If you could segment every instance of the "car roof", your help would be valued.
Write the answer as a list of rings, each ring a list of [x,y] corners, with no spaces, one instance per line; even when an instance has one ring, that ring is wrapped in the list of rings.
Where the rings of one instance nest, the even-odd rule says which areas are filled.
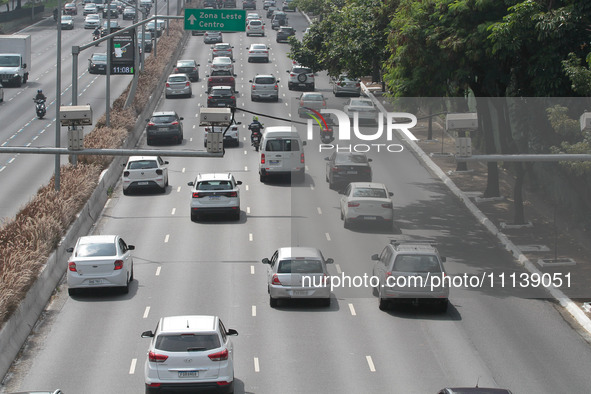
[[[201,315],[184,315],[182,316],[170,316],[161,318],[160,332],[179,332],[177,333],[204,331],[216,331],[218,318],[217,316]]]
[[[181,60],[177,60],[177,64],[183,62],[192,62],[196,63],[197,62],[193,59],[179,59]]]
[[[215,62],[232,62],[231,58],[227,56],[219,56],[215,58],[214,58],[212,62],[212,63]]]
[[[174,74],[170,74],[168,78],[175,77],[181,77],[181,76],[186,78],[187,80],[188,78],[187,74],[183,73],[176,73]]]
[[[368,188],[386,188],[385,184],[381,183],[373,182],[351,182],[349,185],[353,188],[359,188],[363,187]]]
[[[270,78],[275,78],[275,76],[271,74],[258,74],[253,78],[263,77],[267,78],[272,77]]]
[[[100,243],[114,243],[116,238],[117,238],[117,235],[90,235],[88,236],[83,236],[79,238],[79,244]]]
[[[511,391],[504,389],[490,388],[468,387],[458,387],[456,388],[445,388],[449,393],[456,394],[511,394]]]
[[[172,116],[176,115],[176,112],[174,111],[156,111],[158,112],[153,112],[152,116]]]
[[[295,137],[299,138],[299,135],[295,127],[291,126],[270,126],[263,129],[264,137],[268,138],[283,137]]]
[[[146,160],[158,160],[158,156],[130,156],[128,160],[128,162]]]
[[[230,180],[233,174],[229,173],[201,173],[197,175],[197,179],[200,181],[205,180]]]
[[[310,247],[283,247],[278,249],[278,254],[280,259],[291,258],[289,257],[298,258],[314,258],[321,259],[322,257],[320,250],[318,248]]]

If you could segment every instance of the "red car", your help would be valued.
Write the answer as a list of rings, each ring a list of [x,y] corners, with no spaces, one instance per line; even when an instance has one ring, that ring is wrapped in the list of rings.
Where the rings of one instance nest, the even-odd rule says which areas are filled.
[[[64,5],[63,13],[66,15],[77,15],[77,7],[75,3],[68,3]]]

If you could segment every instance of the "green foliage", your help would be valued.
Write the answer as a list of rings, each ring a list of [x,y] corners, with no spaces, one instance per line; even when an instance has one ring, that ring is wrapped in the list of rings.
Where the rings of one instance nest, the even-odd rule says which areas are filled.
[[[571,119],[568,115],[568,108],[556,105],[547,109],[548,120],[555,132],[567,139],[561,142],[559,146],[555,146],[551,147],[551,152],[555,154],[591,154],[591,132],[587,131],[581,131],[579,121],[575,119]],[[564,161],[559,164],[576,176],[582,176],[586,174],[591,174],[591,161],[582,162]]]
[[[570,52],[567,59],[562,61],[562,65],[565,72],[571,83],[571,87],[573,91],[583,96],[591,96],[591,69],[581,65],[581,60],[575,55],[577,54]],[[588,67],[591,67],[591,51],[587,56],[586,60]]]

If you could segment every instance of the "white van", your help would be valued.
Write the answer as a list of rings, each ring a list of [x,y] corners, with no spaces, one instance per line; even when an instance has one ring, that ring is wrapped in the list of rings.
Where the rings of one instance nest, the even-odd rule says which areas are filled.
[[[259,173],[261,182],[265,182],[270,175],[278,175],[289,174],[294,176],[297,181],[302,182],[305,177],[305,159],[303,147],[307,142],[302,141],[296,129],[290,126],[274,126],[263,129],[263,137],[260,146],[260,151]]]

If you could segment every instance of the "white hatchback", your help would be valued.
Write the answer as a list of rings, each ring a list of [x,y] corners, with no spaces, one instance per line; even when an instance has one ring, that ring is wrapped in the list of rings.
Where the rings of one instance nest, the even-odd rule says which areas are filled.
[[[353,182],[348,185],[344,191],[340,201],[341,219],[344,220],[344,227],[349,228],[353,222],[360,223],[366,223],[381,224],[390,228],[393,222],[393,203],[391,198],[394,194],[388,191],[387,187],[383,183],[363,182]]]
[[[230,71],[232,75],[233,73],[234,75],[234,61],[232,58],[225,56],[214,57],[210,62],[211,64],[211,70],[213,71],[217,71],[221,70]]]
[[[74,248],[68,248],[66,252],[73,253],[68,261],[67,281],[69,294],[73,295],[80,289],[85,288],[108,287],[117,287],[122,289],[125,294],[129,291],[129,284],[133,279],[133,259],[130,252],[136,248],[132,245],[127,245],[119,235],[94,235],[80,237]]]
[[[126,196],[130,190],[135,189],[157,188],[160,192],[164,193],[168,184],[168,161],[164,161],[160,156],[131,156],[126,165],[122,176],[123,192]]]
[[[202,315],[189,315],[163,317],[159,321],[154,332],[146,331],[141,334],[141,338],[152,338],[148,350],[148,356],[144,366],[145,393],[178,392],[182,391],[191,392],[205,390],[223,393],[234,393],[234,359],[233,344],[229,336],[239,335],[235,329],[226,329],[219,317]]]
[[[198,174],[196,180],[188,183],[188,186],[192,186],[190,207],[191,219],[193,221],[200,219],[205,214],[231,214],[233,219],[240,220],[240,191],[238,186],[242,184],[241,180],[237,182],[231,173],[206,173],[204,174]]]
[[[269,47],[265,44],[259,43],[255,43],[247,47],[248,53],[247,61],[250,62],[258,61],[262,61],[268,63],[269,61]]]

